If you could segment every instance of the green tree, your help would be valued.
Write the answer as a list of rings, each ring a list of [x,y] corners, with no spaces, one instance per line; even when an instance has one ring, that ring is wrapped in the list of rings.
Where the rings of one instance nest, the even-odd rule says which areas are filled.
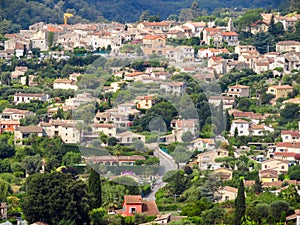
[[[53,45],[54,41],[54,34],[55,36],[54,32],[49,32],[48,35],[48,46],[49,50]]]
[[[255,180],[255,185],[254,183],[253,189],[256,194],[262,193],[263,191],[262,187],[262,183],[259,178],[259,176],[257,176]]]
[[[189,131],[183,133],[181,138],[183,142],[188,143],[190,143],[192,141],[193,137],[192,133]]]
[[[289,204],[287,202],[280,200],[276,201],[275,201],[270,204],[270,214],[275,220],[275,221],[279,222],[280,220],[281,214],[284,210],[287,214],[289,211]]]
[[[245,215],[246,209],[245,193],[244,186],[244,180],[242,179],[240,179],[240,184],[239,184],[237,196],[235,200],[235,216],[234,214],[235,225],[241,225],[242,223],[242,221]]]
[[[280,111],[280,115],[283,119],[287,121],[291,121],[295,119],[298,119],[299,117],[300,106],[298,104],[290,103],[288,104],[286,104],[284,108]]]
[[[88,213],[89,209],[88,200],[88,195],[86,190],[86,186],[82,181],[76,180],[70,175],[57,172],[51,172],[53,173],[37,174],[33,175],[26,179],[26,184],[27,190],[22,202],[20,203],[27,220],[30,224],[36,221],[42,221],[52,225],[59,224],[60,221],[64,220],[75,221],[77,225],[90,222]]]
[[[88,190],[90,194],[91,194],[93,198],[91,206],[93,209],[101,207],[102,203],[102,199],[101,184],[100,176],[98,172],[96,172],[92,167],[90,170],[90,173],[88,181]]]
[[[74,166],[72,165],[76,164],[80,163],[81,159],[81,155],[80,153],[72,152],[68,152],[63,156],[62,161],[63,165],[68,166]]]
[[[198,2],[194,1],[191,6],[192,19],[195,19],[200,16],[200,11],[199,7]]]

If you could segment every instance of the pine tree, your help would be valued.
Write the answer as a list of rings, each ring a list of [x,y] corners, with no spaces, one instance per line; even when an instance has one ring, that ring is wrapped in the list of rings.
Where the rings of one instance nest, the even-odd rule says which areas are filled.
[[[235,221],[235,225],[241,225],[242,223],[242,221],[245,215],[246,208],[245,195],[244,184],[244,180],[242,179],[240,179],[240,182],[237,195],[235,202],[235,213],[234,217]]]
[[[272,35],[276,35],[276,31],[277,31],[274,20],[274,15],[272,15],[270,22],[269,29],[268,27],[268,32]]]
[[[91,207],[94,208],[98,208],[100,207],[102,203],[101,190],[101,182],[99,173],[98,173],[92,168],[91,167],[90,174],[88,181],[88,190],[90,194],[92,194],[94,199],[93,199]]]
[[[263,192],[262,187],[262,183],[259,178],[259,176],[257,176],[255,180],[255,183],[253,187],[255,193],[258,194]]]

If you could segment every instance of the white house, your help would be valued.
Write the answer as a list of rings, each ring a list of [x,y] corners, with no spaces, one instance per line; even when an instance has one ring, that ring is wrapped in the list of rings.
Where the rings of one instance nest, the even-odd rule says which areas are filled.
[[[240,119],[236,120],[235,119],[232,123],[230,131],[230,133],[233,137],[235,133],[236,128],[237,129],[238,135],[239,136],[247,136],[251,133],[249,132],[250,124],[248,121]]]
[[[78,88],[78,86],[77,86],[75,81],[67,79],[57,79],[54,81],[53,88],[54,89],[62,89],[66,90],[71,89],[76,91]]]
[[[19,92],[14,94],[14,101],[12,101],[16,104],[25,103],[29,103],[33,100],[44,101],[44,102],[49,100],[50,98],[51,97],[47,94],[39,94],[25,93],[21,93]]]
[[[18,120],[23,119],[28,116],[33,115],[34,113],[28,110],[22,110],[11,108],[5,108],[2,113],[1,115],[1,119],[4,120]]]

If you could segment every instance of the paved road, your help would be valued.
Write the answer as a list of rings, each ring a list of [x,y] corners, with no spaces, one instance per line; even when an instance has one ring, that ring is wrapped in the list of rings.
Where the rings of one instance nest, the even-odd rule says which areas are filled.
[[[156,181],[152,190],[149,195],[144,197],[145,200],[155,200],[155,195],[158,190],[166,185],[168,183],[163,182],[162,179],[163,175],[167,172],[171,170],[176,170],[178,167],[174,160],[169,156],[165,153],[161,151],[156,143],[153,144],[147,144],[146,146],[149,148],[154,150],[154,155],[159,158],[160,161],[159,176],[158,180]]]

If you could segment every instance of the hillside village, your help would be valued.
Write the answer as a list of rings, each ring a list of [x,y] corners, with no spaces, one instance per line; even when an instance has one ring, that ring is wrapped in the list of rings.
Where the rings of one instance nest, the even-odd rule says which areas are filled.
[[[189,21],[181,22],[170,20],[154,22],[145,21],[123,24],[115,22],[79,24],[49,24],[40,22],[14,34],[4,34],[0,48],[0,72],[1,76],[0,99],[0,191],[0,215],[3,221],[12,221],[5,224],[37,224],[158,224],[298,224],[300,220],[300,194],[299,190],[300,174],[300,13],[286,14],[261,12],[257,20],[243,27],[237,26],[233,18],[227,18],[220,27],[215,21]],[[101,174],[102,190],[102,204],[89,208],[84,205],[85,201],[81,199],[82,217],[64,215],[63,221],[46,213],[40,215],[36,207],[43,204],[35,189],[27,186],[36,182],[56,188],[38,176],[45,175],[54,180],[60,178],[54,174],[71,174],[79,180],[88,181],[89,167]],[[243,219],[236,221],[237,201],[242,193],[245,197]]]

